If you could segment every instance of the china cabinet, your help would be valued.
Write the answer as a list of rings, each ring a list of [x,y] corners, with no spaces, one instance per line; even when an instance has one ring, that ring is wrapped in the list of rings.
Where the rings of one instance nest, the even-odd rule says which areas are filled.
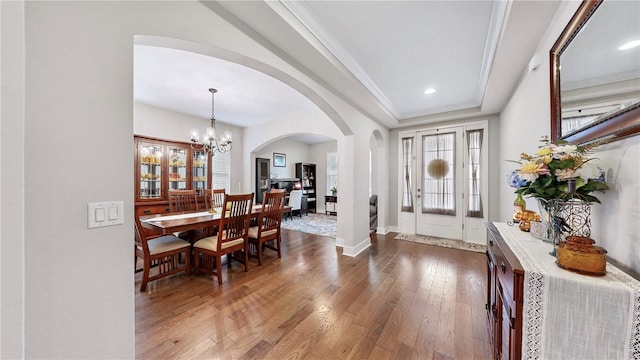
[[[211,156],[204,151],[192,149],[189,143],[182,143],[141,136],[134,136],[135,150],[134,168],[135,206],[137,215],[162,213],[169,212],[168,197],[168,190],[186,190],[193,189],[198,190],[198,196],[204,196],[204,189],[211,189]]]
[[[316,212],[316,165],[309,163],[296,163],[296,178],[299,178],[302,186],[303,196],[306,196],[308,211],[312,212]]]

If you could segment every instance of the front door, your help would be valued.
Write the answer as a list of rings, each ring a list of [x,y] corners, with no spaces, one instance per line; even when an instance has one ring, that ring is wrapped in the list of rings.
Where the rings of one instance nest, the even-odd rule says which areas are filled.
[[[460,240],[463,239],[463,178],[462,166],[463,162],[463,128],[456,127],[446,129],[425,131],[417,133],[418,145],[417,157],[418,171],[416,225],[417,234]]]

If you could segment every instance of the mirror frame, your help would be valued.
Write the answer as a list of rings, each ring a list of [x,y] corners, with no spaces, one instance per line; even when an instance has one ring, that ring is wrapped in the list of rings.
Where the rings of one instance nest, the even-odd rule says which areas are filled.
[[[614,141],[640,133],[640,102],[601,119],[576,132],[563,136],[561,132],[562,120],[561,106],[560,69],[560,56],[604,0],[584,0],[577,10],[553,46],[550,51],[550,62],[551,128],[551,140],[563,139],[578,144],[582,144],[600,140]]]

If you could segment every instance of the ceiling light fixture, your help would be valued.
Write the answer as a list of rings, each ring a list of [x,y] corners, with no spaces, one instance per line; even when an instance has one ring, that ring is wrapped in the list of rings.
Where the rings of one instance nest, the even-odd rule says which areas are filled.
[[[436,92],[436,89],[434,88],[427,88],[424,92],[424,94],[429,95],[430,95]]]
[[[625,50],[632,49],[632,48],[640,46],[640,40],[635,40],[626,43],[617,49],[621,50]]]
[[[207,127],[203,141],[201,143],[198,129],[192,129],[191,134],[192,149],[215,153],[215,152],[224,153],[231,150],[232,137],[230,131],[225,131],[222,139],[218,140],[216,136],[215,126],[214,105],[214,94],[218,91],[212,87],[209,90],[212,94],[211,126]]]

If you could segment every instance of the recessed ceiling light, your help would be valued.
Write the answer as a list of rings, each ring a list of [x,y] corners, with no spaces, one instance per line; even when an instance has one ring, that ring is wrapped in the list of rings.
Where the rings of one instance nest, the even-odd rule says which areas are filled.
[[[620,50],[625,50],[632,49],[632,48],[640,46],[640,40],[635,40],[627,43],[618,48]]]
[[[432,94],[436,92],[436,89],[432,88],[429,88],[424,91],[424,94],[428,95]]]

